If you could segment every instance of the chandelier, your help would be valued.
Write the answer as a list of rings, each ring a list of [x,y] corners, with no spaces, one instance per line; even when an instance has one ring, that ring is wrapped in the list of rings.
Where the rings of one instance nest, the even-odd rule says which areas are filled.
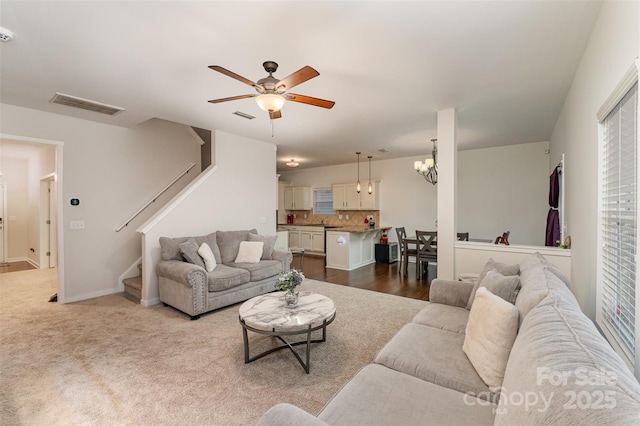
[[[437,152],[436,143],[437,139],[431,139],[432,144],[433,142],[432,158],[428,158],[423,161],[414,161],[414,169],[421,175],[425,178],[425,180],[433,185],[437,185]]]

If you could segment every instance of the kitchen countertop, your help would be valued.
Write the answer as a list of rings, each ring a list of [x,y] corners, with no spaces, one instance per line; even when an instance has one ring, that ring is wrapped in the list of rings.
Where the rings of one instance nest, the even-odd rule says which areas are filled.
[[[374,228],[365,228],[363,224],[363,226],[349,226],[339,227],[326,230],[329,231],[346,232],[357,233],[365,233],[370,232],[385,231],[390,229],[393,227],[383,226],[377,226]]]

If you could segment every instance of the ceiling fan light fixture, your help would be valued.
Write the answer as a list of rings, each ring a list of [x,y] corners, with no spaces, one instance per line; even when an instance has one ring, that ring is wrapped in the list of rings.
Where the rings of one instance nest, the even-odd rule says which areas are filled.
[[[272,112],[279,111],[283,106],[286,100],[283,96],[277,94],[271,93],[267,93],[259,95],[255,98],[258,105],[261,109],[267,112]]]
[[[292,160],[288,162],[287,161],[286,166],[290,168],[295,168],[299,167],[299,162],[298,162],[293,159],[290,159]]]

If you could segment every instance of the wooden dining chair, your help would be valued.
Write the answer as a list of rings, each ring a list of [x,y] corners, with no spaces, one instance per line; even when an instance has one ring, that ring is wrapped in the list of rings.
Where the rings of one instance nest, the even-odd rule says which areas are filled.
[[[408,258],[412,256],[413,258],[417,257],[417,249],[415,248],[407,249],[407,252],[405,256],[405,252],[404,241],[407,237],[406,232],[404,227],[396,227],[396,231],[398,239],[398,243],[400,250],[400,258],[398,270],[398,273],[402,273],[403,270],[406,269],[403,262],[408,262]]]
[[[418,231],[417,229],[416,234],[417,239],[419,242],[418,246],[417,265],[417,276],[420,277],[423,275],[424,271],[428,271],[428,262],[437,263],[437,232],[433,231]]]
[[[469,241],[469,233],[467,232],[463,232],[465,233],[457,233],[457,240],[460,241]]]

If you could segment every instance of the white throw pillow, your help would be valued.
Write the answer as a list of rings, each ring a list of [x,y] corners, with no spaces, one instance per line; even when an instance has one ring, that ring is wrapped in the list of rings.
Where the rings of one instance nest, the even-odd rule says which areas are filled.
[[[205,265],[205,269],[209,272],[213,271],[217,265],[214,255],[210,247],[207,243],[202,243],[198,249],[198,253],[204,261]]]
[[[493,294],[486,287],[479,287],[471,308],[467,325],[463,349],[476,371],[492,392],[497,392],[501,388],[508,359],[517,334],[519,319],[519,311],[514,305]]]
[[[263,254],[264,242],[260,241],[240,241],[239,251],[237,256],[235,260],[236,263],[255,263],[259,262]]]

